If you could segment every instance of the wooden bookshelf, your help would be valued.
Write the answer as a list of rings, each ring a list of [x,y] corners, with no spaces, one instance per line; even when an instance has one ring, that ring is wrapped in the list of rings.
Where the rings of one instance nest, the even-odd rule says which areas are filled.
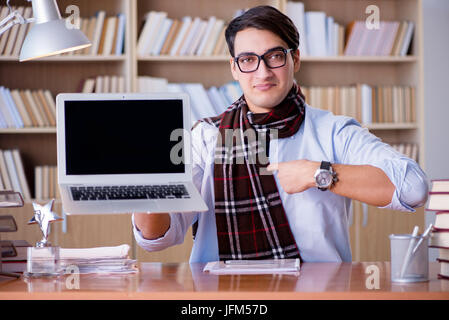
[[[233,80],[229,67],[229,56],[224,55],[210,56],[138,56],[136,48],[145,14],[151,10],[166,11],[170,18],[181,18],[188,15],[205,19],[215,16],[229,22],[237,10],[263,4],[275,6],[285,13],[287,0],[235,0],[221,1],[199,0],[79,0],[75,4],[79,6],[82,17],[90,17],[100,10],[105,10],[107,15],[126,14],[125,54],[118,56],[75,55],[46,58],[38,61],[19,63],[16,57],[0,56],[0,85],[13,89],[49,89],[54,96],[63,92],[77,92],[83,80],[101,75],[124,76],[127,91],[136,92],[138,76],[165,77],[171,82],[201,82],[206,88],[213,85],[218,86]],[[373,3],[379,7],[381,20],[410,20],[416,23],[410,56],[405,57],[339,56],[314,57],[302,56],[301,70],[295,75],[299,84],[305,86],[344,86],[356,84],[414,86],[416,90],[416,123],[376,123],[365,126],[387,143],[418,143],[420,165],[424,168],[424,128],[422,30],[422,0],[303,0],[306,11],[323,11],[345,26],[354,20],[366,19],[365,8]],[[350,230],[354,260],[376,261],[389,260],[389,247],[385,237],[387,233],[411,232],[411,225],[417,224],[423,229],[424,222],[423,211],[413,215],[395,212],[388,212],[375,208],[361,209],[359,205],[354,205],[354,213]],[[56,128],[28,128],[24,129],[0,129],[0,149],[20,148],[30,188],[34,194],[33,166],[56,165]],[[116,242],[113,234],[91,236],[89,232],[80,233],[79,226],[69,225],[77,222],[82,226],[89,226],[93,232],[109,226],[114,229],[120,228],[118,221],[125,223],[130,216],[105,216],[92,218],[83,216],[68,218],[69,232],[63,233],[59,227],[56,236],[64,246],[96,246]],[[132,245],[134,254],[143,261],[159,260],[168,261],[179,261],[179,256],[185,261],[189,255],[191,240],[184,245],[173,248],[164,257],[164,252],[156,254],[148,253],[136,248],[129,225],[125,225],[126,231],[121,229],[120,239]],[[25,208],[16,210],[16,215],[32,216],[29,203]],[[68,0],[59,0],[58,4],[63,15],[67,6],[74,3]],[[25,1],[16,1],[13,5],[30,5]],[[36,240],[31,232],[28,241],[32,243]],[[369,218],[363,219],[367,211]],[[28,233],[22,233],[23,237],[28,237]],[[86,237],[81,242],[78,237]]]

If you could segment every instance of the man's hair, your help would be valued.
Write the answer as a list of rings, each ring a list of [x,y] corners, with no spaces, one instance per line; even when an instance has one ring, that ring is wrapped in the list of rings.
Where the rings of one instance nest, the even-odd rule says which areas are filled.
[[[258,6],[248,10],[243,14],[235,18],[231,21],[226,29],[225,34],[226,40],[231,56],[234,57],[234,44],[236,33],[247,28],[255,28],[261,30],[266,30],[271,32],[278,36],[285,42],[286,42],[289,48],[296,50],[299,45],[299,34],[294,24],[290,18],[275,8],[270,6]]]

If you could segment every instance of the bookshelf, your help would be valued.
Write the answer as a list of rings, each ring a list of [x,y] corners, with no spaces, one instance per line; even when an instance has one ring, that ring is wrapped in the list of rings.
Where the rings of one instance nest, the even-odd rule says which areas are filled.
[[[79,6],[82,17],[93,17],[98,10],[104,10],[108,16],[124,13],[126,18],[125,50],[123,55],[69,55],[46,58],[38,61],[19,63],[16,57],[0,56],[0,85],[13,89],[49,89],[54,96],[61,92],[77,92],[83,80],[101,75],[120,76],[125,78],[126,91],[137,91],[137,77],[142,76],[162,77],[173,83],[184,82],[201,82],[205,87],[220,86],[233,80],[229,67],[229,55],[200,56],[138,55],[137,44],[146,13],[150,11],[165,11],[170,18],[181,19],[185,16],[200,17],[204,19],[214,16],[229,22],[237,10],[258,5],[271,5],[286,13],[287,0],[239,0],[219,1],[197,0],[100,0],[96,1],[82,0],[78,1],[58,0],[62,16],[67,6],[75,4]],[[323,57],[301,56],[301,70],[295,75],[299,84],[305,86],[347,86],[362,83],[374,86],[390,86],[395,85],[416,87],[416,123],[375,123],[363,125],[389,144],[414,143],[419,144],[419,163],[424,169],[424,156],[425,148],[423,136],[424,126],[422,32],[422,0],[303,0],[306,11],[322,11],[346,27],[352,20],[362,20],[366,19],[365,7],[375,4],[380,8],[380,20],[412,20],[416,26],[409,56],[327,56]],[[73,216],[67,218],[67,233],[62,232],[62,226],[56,226],[57,231],[55,235],[62,246],[96,246],[119,241],[132,245],[134,256],[144,261],[187,261],[192,243],[190,231],[186,236],[186,243],[159,253],[147,253],[135,246],[130,227],[130,217],[122,216],[87,217]],[[367,207],[354,202],[352,223],[350,229],[354,260],[362,261],[389,260],[388,234],[410,232],[415,224],[422,228],[424,224],[424,214],[422,208],[415,215]],[[56,128],[41,128],[0,129],[0,149],[20,149],[29,185],[34,195],[34,166],[56,165]],[[23,222],[32,215],[31,202],[15,214],[24,215]],[[25,238],[30,242],[36,241],[26,226],[16,236]],[[14,1],[14,5],[30,5],[25,1]],[[120,235],[105,230],[116,230],[121,227]],[[104,230],[104,235],[99,235],[95,230]]]

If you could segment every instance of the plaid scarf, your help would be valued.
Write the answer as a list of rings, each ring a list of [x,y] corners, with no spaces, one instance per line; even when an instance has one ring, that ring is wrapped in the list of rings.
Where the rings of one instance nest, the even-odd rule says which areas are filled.
[[[222,114],[217,117],[202,119],[220,129],[215,154],[214,173],[215,209],[219,254],[220,260],[237,259],[272,259],[301,257],[287,219],[273,175],[266,172],[269,142],[270,138],[276,137],[273,132],[277,133],[278,138],[290,137],[298,131],[305,115],[304,98],[299,87],[294,85],[283,101],[270,112],[261,114],[255,114],[249,111],[245,98],[241,97]],[[261,156],[265,156],[266,161],[261,161]]]

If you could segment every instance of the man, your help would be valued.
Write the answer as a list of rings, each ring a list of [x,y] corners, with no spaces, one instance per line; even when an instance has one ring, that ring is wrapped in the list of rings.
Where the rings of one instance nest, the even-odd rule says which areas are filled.
[[[210,210],[204,213],[133,214],[134,233],[138,244],[148,251],[160,250],[183,242],[186,231],[193,223],[196,234],[190,262],[232,259],[255,259],[300,257],[304,261],[351,261],[349,230],[349,210],[351,198],[375,206],[398,210],[412,211],[426,202],[428,188],[425,175],[414,161],[403,156],[364,129],[353,119],[313,108],[307,105],[299,87],[295,84],[294,77],[300,66],[299,35],[291,20],[279,11],[269,6],[262,6],[251,9],[230,23],[226,31],[226,39],[231,55],[230,64],[233,77],[238,80],[244,95],[220,116],[200,122],[192,131],[194,181]],[[259,156],[262,151],[268,154],[270,165]],[[238,133],[229,137],[228,130]]]

